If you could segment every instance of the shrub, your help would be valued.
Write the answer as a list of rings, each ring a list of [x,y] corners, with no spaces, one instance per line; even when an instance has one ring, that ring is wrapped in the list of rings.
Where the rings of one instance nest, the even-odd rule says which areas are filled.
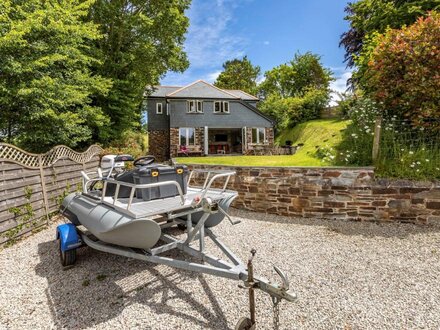
[[[413,25],[400,29],[389,29],[383,34],[377,34],[369,43],[375,47],[369,54],[368,63],[368,67],[362,80],[362,85],[368,94],[372,96],[381,106],[381,110],[386,110],[389,115],[395,115],[399,118],[408,118],[415,126],[426,126],[426,118],[440,118],[440,17],[440,13],[433,12],[424,18],[420,18]],[[440,120],[432,129],[440,130]]]
[[[129,131],[125,131],[122,135],[122,139],[112,141],[106,148],[104,148],[103,154],[131,154],[136,158],[145,155],[148,151],[148,136],[145,132]]]
[[[274,94],[269,96],[260,106],[261,110],[276,120],[278,129],[282,129],[289,128],[306,121],[319,118],[321,110],[325,107],[328,102],[328,94],[325,90],[309,89],[303,97],[290,97],[282,98]]]
[[[353,107],[348,110],[348,115],[351,120],[351,123],[343,133],[343,139],[341,143],[337,148],[336,159],[336,163],[339,165],[349,165],[366,166],[372,164],[372,149],[374,134],[374,130],[375,120],[380,112],[375,101],[365,97],[361,97],[353,103]]]

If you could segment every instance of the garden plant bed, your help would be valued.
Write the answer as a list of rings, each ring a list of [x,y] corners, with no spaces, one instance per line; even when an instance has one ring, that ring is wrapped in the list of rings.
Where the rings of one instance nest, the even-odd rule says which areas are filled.
[[[253,265],[258,273],[277,280],[271,264],[279,264],[290,277],[291,287],[297,292],[299,299],[294,303],[281,302],[281,329],[352,328],[436,328],[440,322],[440,288],[437,283],[440,276],[440,228],[427,225],[422,227],[409,224],[377,224],[373,223],[299,219],[232,210],[233,217],[243,222],[233,227],[226,221],[216,227],[216,233],[245,261],[252,247],[258,251]],[[201,275],[106,254],[88,248],[80,249],[75,267],[62,271],[54,235],[56,224],[52,224],[49,228],[0,252],[0,328],[107,328],[190,329],[194,328],[213,329],[233,328],[239,317],[247,314],[247,296],[245,290],[237,289],[236,282],[207,275]],[[271,302],[267,296],[257,291],[257,321],[260,329],[270,329],[272,324]]]

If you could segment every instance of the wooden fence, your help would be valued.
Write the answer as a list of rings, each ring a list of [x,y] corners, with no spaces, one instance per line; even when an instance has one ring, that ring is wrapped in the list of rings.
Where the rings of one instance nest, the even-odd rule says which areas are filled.
[[[99,166],[99,155],[103,149],[95,144],[86,151],[80,154],[65,146],[57,146],[44,154],[33,154],[29,153],[9,144],[0,143],[0,245],[12,242],[18,238],[31,232],[48,223],[51,215],[58,211],[59,206],[64,196],[69,193],[78,190],[81,186],[81,179],[80,170],[88,171]]]

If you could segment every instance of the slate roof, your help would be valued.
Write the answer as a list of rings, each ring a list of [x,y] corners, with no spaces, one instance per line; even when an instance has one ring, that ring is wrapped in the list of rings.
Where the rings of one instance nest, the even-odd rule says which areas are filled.
[[[154,86],[154,90],[150,97],[184,98],[205,98],[222,99],[253,100],[257,101],[259,99],[240,90],[225,90],[218,88],[211,84],[207,82],[202,80],[198,80],[186,86],[181,87],[173,86]]]
[[[243,91],[239,90],[231,90],[227,89],[229,90],[224,90],[226,91],[233,94],[238,97],[242,99],[243,100],[253,100],[258,101],[260,100],[256,97]]]

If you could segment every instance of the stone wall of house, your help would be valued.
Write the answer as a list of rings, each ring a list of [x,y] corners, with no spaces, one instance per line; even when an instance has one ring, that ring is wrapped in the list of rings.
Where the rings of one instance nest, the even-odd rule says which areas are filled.
[[[202,153],[203,155],[204,149],[204,138],[205,136],[204,131],[205,133],[204,127],[199,127],[195,128],[195,144],[199,146]]]
[[[170,143],[170,157],[177,157],[177,152],[179,149],[179,128],[170,128],[169,135],[171,136],[169,137]]]
[[[177,153],[180,147],[179,142],[179,128],[170,128],[169,134],[170,148],[170,156],[173,157],[177,157]],[[204,127],[196,127],[195,130],[195,145],[199,147],[203,155],[204,147]]]
[[[272,128],[267,128],[265,129],[266,131],[266,140],[267,140],[269,145],[272,146],[274,145],[274,129]]]
[[[254,148],[255,144],[253,144],[252,137],[252,128],[247,128],[246,133],[246,143],[247,147],[245,153],[245,154],[249,155],[253,155],[254,153]],[[272,128],[265,128],[266,139],[268,147],[273,147],[274,145],[274,129]]]
[[[149,154],[155,156],[157,161],[164,161],[169,159],[170,151],[169,145],[170,145],[170,130],[149,130],[148,134],[149,136]]]
[[[234,170],[238,174],[230,181],[229,188],[239,192],[239,196],[234,203],[235,207],[253,211],[271,213],[287,216],[299,217],[387,222],[397,221],[421,224],[434,223],[440,224],[440,183],[376,179],[372,168],[295,168],[269,167],[265,168],[212,166],[208,165],[190,165],[191,168]]]

